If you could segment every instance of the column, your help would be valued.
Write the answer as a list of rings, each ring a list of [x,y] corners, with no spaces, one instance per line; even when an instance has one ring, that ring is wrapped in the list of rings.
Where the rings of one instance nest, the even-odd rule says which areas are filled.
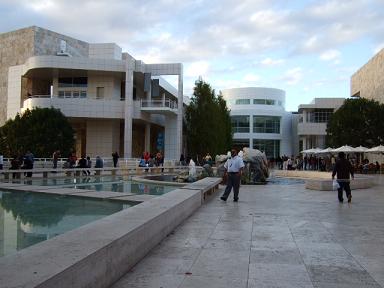
[[[151,144],[150,142],[151,138],[150,140],[151,130],[151,125],[150,123],[146,123],[145,128],[145,151],[152,153],[156,152],[154,151],[150,151]]]
[[[124,102],[125,107],[124,140],[124,158],[132,158],[132,127],[133,105],[133,74],[135,61],[132,57],[128,57],[125,62],[126,66],[126,71],[125,94],[125,104]]]

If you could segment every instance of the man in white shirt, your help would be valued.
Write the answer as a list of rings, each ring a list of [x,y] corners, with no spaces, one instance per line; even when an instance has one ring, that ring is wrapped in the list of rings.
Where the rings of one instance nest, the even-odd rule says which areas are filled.
[[[223,194],[220,199],[224,201],[226,201],[233,187],[234,193],[234,202],[237,202],[239,198],[238,196],[239,194],[239,189],[240,185],[241,175],[244,165],[242,158],[237,155],[237,151],[236,149],[232,149],[231,154],[231,158],[227,160],[227,161],[224,165],[225,170],[227,175],[227,185],[225,190]]]

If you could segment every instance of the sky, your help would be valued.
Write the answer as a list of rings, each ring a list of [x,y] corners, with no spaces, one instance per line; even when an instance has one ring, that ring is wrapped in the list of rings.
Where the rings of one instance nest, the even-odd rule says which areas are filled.
[[[204,81],[208,82],[217,94],[221,89],[244,87],[263,87],[278,88],[286,91],[286,111],[297,111],[298,105],[310,103],[315,97],[341,97],[346,98],[350,96],[350,77],[384,46],[384,0],[191,0],[0,0],[0,33],[35,25],[91,43],[101,43],[114,42],[135,58],[146,63],[184,63],[184,95],[192,96],[195,81],[201,76]],[[176,79],[168,79],[171,83]]]

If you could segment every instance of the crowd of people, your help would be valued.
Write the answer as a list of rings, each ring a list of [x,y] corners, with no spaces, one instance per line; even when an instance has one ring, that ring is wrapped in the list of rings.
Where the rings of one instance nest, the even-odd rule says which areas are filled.
[[[161,152],[159,151],[154,155],[146,151],[145,153],[144,151],[139,162],[139,167],[155,167],[164,166],[164,158]]]

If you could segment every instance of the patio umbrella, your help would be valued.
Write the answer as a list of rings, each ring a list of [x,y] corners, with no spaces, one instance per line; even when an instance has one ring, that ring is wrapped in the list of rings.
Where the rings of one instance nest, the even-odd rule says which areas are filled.
[[[315,154],[319,153],[319,151],[323,150],[319,148],[312,148],[310,149],[309,149],[301,151],[301,153],[306,154]]]
[[[325,154],[332,153],[334,150],[334,148],[329,147],[327,148],[326,148],[318,152],[320,154]]]
[[[354,153],[356,152],[354,148],[350,146],[346,145],[345,145],[343,146],[342,146],[333,150],[333,152],[339,152],[350,153]]]
[[[366,153],[384,153],[384,146],[382,145],[378,145],[380,146],[377,146],[367,150]]]
[[[364,147],[360,145],[361,146],[357,147],[354,148],[355,152],[359,153],[363,153],[367,152],[368,148]]]

